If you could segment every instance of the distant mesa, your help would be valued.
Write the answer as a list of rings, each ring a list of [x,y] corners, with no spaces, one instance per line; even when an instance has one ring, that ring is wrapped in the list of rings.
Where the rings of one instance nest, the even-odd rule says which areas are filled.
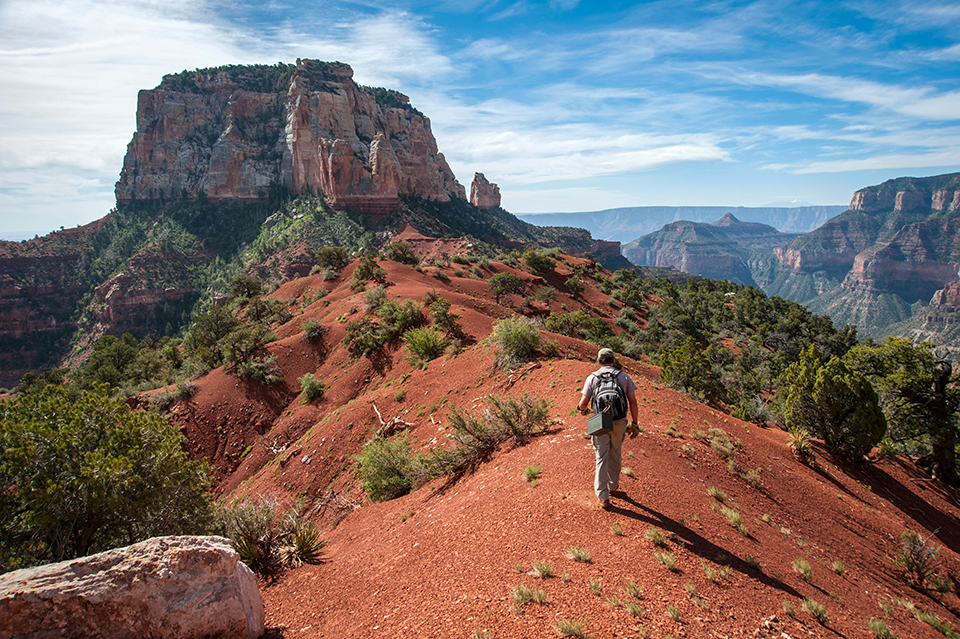
[[[482,209],[494,209],[500,207],[501,203],[501,197],[499,187],[494,183],[489,182],[482,173],[477,172],[471,185],[470,202],[475,206]]]

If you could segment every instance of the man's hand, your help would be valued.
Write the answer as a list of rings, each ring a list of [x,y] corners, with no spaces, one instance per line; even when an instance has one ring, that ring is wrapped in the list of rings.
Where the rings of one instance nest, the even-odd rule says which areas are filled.
[[[589,408],[580,408],[578,405],[578,409],[581,415],[586,416],[590,415],[592,414],[592,410],[588,407]]]
[[[633,421],[628,424],[628,429],[629,435],[631,439],[635,438],[639,435],[640,431],[639,425]]]

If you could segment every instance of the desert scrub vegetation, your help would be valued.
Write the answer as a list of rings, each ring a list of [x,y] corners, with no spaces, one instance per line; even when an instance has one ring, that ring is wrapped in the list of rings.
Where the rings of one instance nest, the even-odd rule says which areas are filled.
[[[302,403],[308,403],[322,397],[327,387],[324,382],[311,373],[307,373],[298,379],[303,397]]]
[[[566,555],[568,558],[574,561],[584,563],[591,563],[592,560],[590,552],[578,546],[573,546],[567,550]]]
[[[876,618],[871,618],[868,623],[868,628],[876,639],[896,639],[896,635],[891,631],[883,620]]]
[[[305,563],[314,564],[322,561],[326,542],[320,538],[319,530],[304,514],[304,502],[297,502],[281,513],[277,503],[272,497],[260,497],[256,499],[235,500],[232,504],[220,507],[216,514],[216,528],[230,539],[241,560],[258,575],[272,576],[286,568],[295,568]]]
[[[421,455],[413,456],[407,432],[403,432],[391,438],[375,438],[367,442],[355,458],[362,487],[372,501],[385,501],[405,495],[421,484],[425,474],[422,469]]]
[[[533,561],[532,568],[527,574],[540,579],[547,579],[554,576],[554,569],[552,565],[546,562],[538,561]]]
[[[463,414],[452,408],[448,420],[452,431],[448,436],[453,445],[424,453],[413,453],[406,432],[389,439],[376,437],[368,442],[355,458],[361,485],[373,501],[384,501],[404,495],[434,478],[459,475],[485,460],[502,445],[509,443],[514,447],[524,445],[533,437],[543,432],[552,422],[546,400],[537,400],[525,395],[519,399],[511,397],[506,398],[490,395],[487,399],[487,407],[477,416]]]
[[[514,369],[523,362],[533,358],[539,349],[541,344],[540,330],[534,321],[523,317],[510,317],[499,321],[494,327],[488,341],[496,349],[496,364],[497,368]]]
[[[517,615],[522,614],[525,605],[531,603],[545,605],[549,603],[549,595],[541,588],[534,589],[524,584],[520,584],[516,588],[512,589],[510,594],[514,610]]]
[[[403,339],[410,353],[407,358],[414,367],[418,368],[425,367],[428,362],[441,356],[449,345],[449,341],[442,332],[434,326],[410,329],[403,335]]]
[[[811,614],[820,624],[825,626],[829,625],[829,616],[826,607],[820,604],[811,598],[804,598],[802,605],[803,610]]]
[[[541,466],[537,465],[532,465],[526,467],[523,472],[525,480],[531,484],[531,486],[536,486],[540,475],[542,471]]]
[[[646,538],[651,541],[657,546],[661,548],[666,548],[668,545],[668,541],[666,536],[661,531],[653,527],[651,527],[646,530],[645,535]]]
[[[319,341],[328,330],[328,328],[324,326],[317,320],[313,318],[309,318],[300,323],[301,337],[301,341],[308,343],[313,343]]]
[[[572,620],[562,619],[557,621],[556,627],[559,634],[563,637],[586,637],[583,622]]]
[[[897,555],[893,560],[894,566],[906,582],[921,589],[931,589],[941,592],[947,592],[952,590],[952,582],[941,573],[942,563],[940,553],[942,548],[931,543],[929,538],[909,529],[901,532],[901,545]]]
[[[83,392],[69,385],[51,384],[0,401],[0,477],[5,487],[0,504],[0,572],[78,557],[164,535],[205,534],[211,522],[210,470],[206,462],[189,460],[181,445],[182,435],[162,414],[131,409],[123,398],[108,396],[109,388],[101,384]]]
[[[795,572],[799,574],[803,580],[809,583],[812,581],[812,568],[809,562],[801,557],[796,559],[792,562],[792,566]]]

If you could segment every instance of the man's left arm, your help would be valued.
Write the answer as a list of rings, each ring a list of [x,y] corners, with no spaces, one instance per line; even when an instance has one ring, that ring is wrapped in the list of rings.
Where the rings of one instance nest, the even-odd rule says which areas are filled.
[[[627,393],[627,397],[628,405],[632,423],[636,424],[638,420],[638,405],[636,397],[636,390],[632,390]]]

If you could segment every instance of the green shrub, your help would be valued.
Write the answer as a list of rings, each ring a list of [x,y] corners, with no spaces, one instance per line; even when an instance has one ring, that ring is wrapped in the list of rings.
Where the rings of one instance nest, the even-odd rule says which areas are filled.
[[[488,281],[488,286],[495,296],[497,305],[499,305],[504,295],[520,293],[524,288],[524,283],[522,278],[515,274],[508,272],[501,272],[493,275]]]
[[[409,330],[424,323],[425,319],[423,312],[419,305],[412,300],[408,299],[400,303],[393,300],[389,300],[383,303],[377,312],[378,316],[383,319],[383,331],[387,341],[404,334]]]
[[[413,249],[407,242],[400,240],[387,245],[383,250],[385,259],[405,264],[412,266],[416,266],[420,261]]]
[[[372,310],[379,309],[386,300],[387,298],[387,290],[385,286],[381,285],[376,286],[367,290],[364,295],[365,305],[365,310],[369,311]]]
[[[421,366],[443,354],[450,341],[438,330],[433,326],[412,329],[406,332],[403,337],[405,343],[410,351],[409,359],[414,366]]]
[[[324,326],[317,320],[313,318],[309,318],[300,323],[301,337],[301,341],[306,342],[317,342],[328,330],[328,328]]]
[[[788,430],[803,429],[820,436],[834,455],[857,461],[882,439],[886,431],[886,421],[879,404],[879,399],[869,380],[837,357],[825,361],[812,344],[801,353],[799,361],[790,365],[785,374],[785,384],[778,396],[783,393],[782,410]]]
[[[462,327],[459,322],[460,316],[450,312],[451,303],[444,298],[437,298],[429,304],[429,308],[434,324],[445,332],[450,337],[461,337],[463,334]]]
[[[683,345],[676,349],[662,348],[659,359],[661,370],[660,378],[663,383],[670,387],[709,402],[724,402],[727,396],[726,389],[713,373],[710,361],[701,350],[698,342],[689,336]]]
[[[343,342],[349,349],[352,356],[357,357],[365,356],[370,357],[381,352],[389,338],[389,334],[383,331],[380,325],[366,317],[357,320],[353,320],[347,323],[345,336]]]
[[[29,567],[41,563],[69,559],[141,541],[154,536],[176,534],[201,534],[207,531],[211,515],[208,491],[212,484],[206,461],[190,461],[183,449],[181,433],[160,414],[131,410],[122,398],[108,398],[106,385],[80,392],[65,385],[49,385],[35,392],[0,401],[0,482],[5,488],[0,495],[0,571]]]
[[[541,274],[551,272],[556,268],[556,262],[542,250],[528,249],[523,254],[521,259],[524,265],[533,272]]]
[[[260,295],[263,290],[263,283],[260,279],[250,275],[240,275],[235,278],[229,283],[228,288],[231,297],[253,298]]]
[[[375,258],[375,254],[368,254],[360,258],[360,259],[353,273],[352,288],[358,289],[362,290],[366,282],[375,281],[380,283],[384,282],[387,274],[385,269],[379,266]]]
[[[268,356],[254,357],[237,364],[236,369],[237,376],[243,379],[252,379],[259,382],[264,385],[273,385],[281,383],[282,379],[279,374],[279,369],[276,363],[276,356]]]
[[[365,444],[356,458],[361,485],[372,501],[378,502],[390,500],[405,495],[416,487],[417,461],[412,455],[408,436],[406,432],[389,439],[383,438],[375,438]]]
[[[270,497],[261,497],[257,499],[241,499],[221,508],[217,514],[218,526],[225,536],[230,538],[235,549],[244,563],[257,574],[271,576],[287,568],[296,567],[304,563],[318,564],[322,559],[326,542],[322,540],[315,525],[304,517],[300,505],[296,504],[284,513],[280,513],[276,500]]]
[[[311,373],[306,373],[298,380],[301,388],[301,393],[304,398],[304,402],[310,402],[318,398],[322,397],[324,392],[327,387],[321,380],[317,378]]]
[[[503,399],[492,395],[487,398],[489,406],[479,417],[462,414],[453,408],[447,421],[454,430],[448,436],[455,444],[452,449],[438,449],[427,462],[433,475],[455,475],[475,466],[489,457],[500,445],[512,441],[514,446],[522,445],[549,425],[549,406],[545,400],[535,400],[526,395],[519,400],[512,398]]]
[[[344,247],[334,246],[320,248],[316,254],[317,264],[326,269],[338,270],[349,264],[349,255]]]
[[[935,589],[940,590],[945,581],[940,572],[942,562],[940,556],[941,547],[930,543],[930,538],[908,529],[901,533],[901,547],[893,561],[896,568],[907,582],[919,588],[927,588],[928,584],[933,585]]]
[[[540,332],[535,323],[527,318],[504,318],[495,325],[489,340],[497,350],[496,365],[501,368],[514,368],[535,355],[541,344]]]

